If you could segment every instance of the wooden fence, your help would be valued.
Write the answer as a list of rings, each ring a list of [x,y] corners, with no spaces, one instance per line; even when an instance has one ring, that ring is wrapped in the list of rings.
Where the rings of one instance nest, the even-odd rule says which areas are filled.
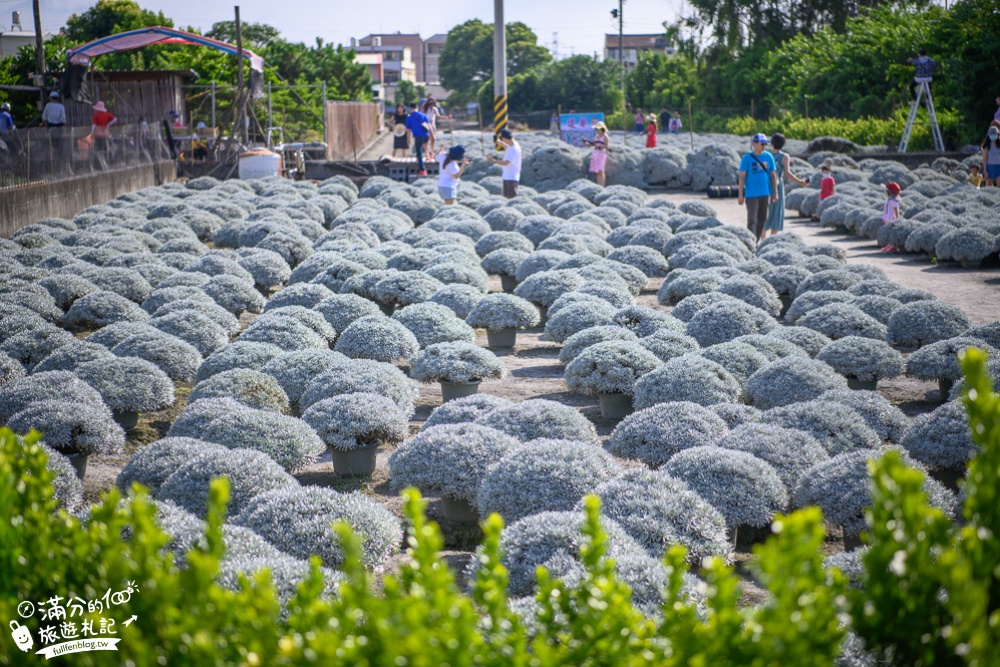
[[[380,103],[329,101],[326,104],[326,126],[327,160],[355,160],[365,146],[375,137],[382,122],[382,111]]]

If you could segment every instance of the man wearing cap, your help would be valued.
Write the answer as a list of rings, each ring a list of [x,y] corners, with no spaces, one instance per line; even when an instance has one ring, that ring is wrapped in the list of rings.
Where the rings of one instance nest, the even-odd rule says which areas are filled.
[[[410,133],[413,139],[413,145],[417,159],[418,175],[427,175],[426,168],[424,162],[424,146],[430,138],[431,127],[427,116],[419,111],[417,103],[411,103],[410,108],[410,113],[407,117],[406,122],[406,126]]]
[[[44,107],[41,118],[47,127],[61,127],[66,125],[66,113],[64,105],[60,101],[58,91],[52,91],[49,96],[49,100]]]
[[[764,150],[769,141],[765,134],[759,133],[752,137],[752,150],[741,158],[738,179],[738,204],[747,206],[747,227],[755,236],[758,241],[761,239],[768,213],[769,203],[777,202],[777,179],[774,160],[771,154]]]
[[[506,147],[503,159],[497,159],[491,155],[486,156],[488,161],[502,166],[502,193],[505,198],[510,199],[516,197],[520,175],[522,155],[521,146],[513,139],[511,129],[505,128],[499,132],[498,141]]]

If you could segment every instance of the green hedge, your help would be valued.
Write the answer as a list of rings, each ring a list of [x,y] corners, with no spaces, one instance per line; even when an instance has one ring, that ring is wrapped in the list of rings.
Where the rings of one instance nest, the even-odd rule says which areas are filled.
[[[596,499],[588,497],[581,558],[587,574],[572,587],[538,571],[537,615],[528,628],[512,610],[505,595],[507,576],[499,549],[502,522],[495,514],[484,522],[485,541],[479,556],[480,572],[465,593],[440,555],[443,543],[438,527],[424,518],[424,503],[413,490],[405,493],[407,559],[377,586],[361,563],[360,541],[343,525],[336,529],[346,553],[344,582],[336,599],[320,598],[323,584],[317,561],[283,616],[264,572],[244,582],[240,592],[225,591],[214,583],[222,550],[221,528],[228,491],[225,479],[212,482],[206,548],[189,551],[183,570],[164,549],[169,539],[154,522],[154,509],[138,487],[124,503],[116,490],[106,495],[85,524],[57,510],[44,453],[31,438],[21,441],[7,429],[0,430],[0,612],[5,622],[17,618],[17,604],[60,596],[94,600],[133,581],[137,592],[115,609],[120,651],[61,655],[62,664],[215,665],[473,666],[690,665],[833,665],[849,626],[894,665],[994,665],[1000,632],[1000,451],[1000,400],[985,373],[986,354],[973,350],[963,362],[972,391],[966,401],[974,437],[983,449],[969,467],[963,525],[957,526],[925,502],[920,473],[905,467],[893,452],[871,466],[874,499],[862,587],[848,588],[840,571],[824,569],[824,535],[820,513],[815,507],[775,519],[775,535],[756,549],[752,572],[769,594],[765,604],[741,609],[739,576],[717,559],[708,561],[701,573],[705,603],[700,610],[681,597],[684,549],[672,548],[664,561],[672,574],[660,618],[650,619],[632,607],[629,588],[614,575]],[[6,633],[0,664],[28,664]],[[120,622],[133,614],[138,618],[127,628]]]

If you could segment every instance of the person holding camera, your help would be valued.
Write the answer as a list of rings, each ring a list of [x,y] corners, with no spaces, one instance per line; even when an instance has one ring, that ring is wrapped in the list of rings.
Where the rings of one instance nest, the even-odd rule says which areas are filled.
[[[438,183],[438,191],[447,206],[455,203],[459,182],[464,171],[469,164],[469,160],[465,156],[464,146],[456,145],[447,150],[443,150],[435,157],[440,164]]]
[[[510,129],[504,128],[499,131],[497,139],[499,143],[505,146],[504,158],[498,159],[492,155],[488,155],[486,159],[490,163],[499,165],[503,167],[502,176],[502,195],[508,199],[516,198],[520,175],[522,154],[520,145],[514,140]]]

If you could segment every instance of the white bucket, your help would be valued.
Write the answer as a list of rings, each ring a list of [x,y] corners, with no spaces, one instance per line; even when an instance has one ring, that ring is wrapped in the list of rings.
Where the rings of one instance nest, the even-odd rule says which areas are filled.
[[[239,157],[239,178],[243,180],[263,178],[280,175],[282,159],[280,155],[264,149],[242,153]]]

